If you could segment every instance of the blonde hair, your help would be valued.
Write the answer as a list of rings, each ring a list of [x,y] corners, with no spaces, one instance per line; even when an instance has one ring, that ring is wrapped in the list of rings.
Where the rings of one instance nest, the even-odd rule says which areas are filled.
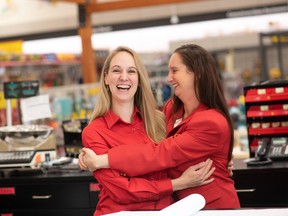
[[[159,142],[166,137],[165,119],[163,113],[157,109],[157,105],[154,96],[152,92],[148,74],[146,69],[139,56],[135,51],[127,47],[121,46],[110,53],[110,54],[105,61],[102,71],[100,79],[100,91],[99,98],[95,106],[91,117],[90,122],[97,118],[102,116],[109,112],[109,110],[111,107],[111,93],[108,86],[106,86],[104,81],[105,73],[108,75],[111,61],[116,54],[120,52],[126,52],[132,55],[134,59],[138,72],[139,80],[139,85],[134,97],[134,103],[141,113],[144,124],[145,129],[149,137],[154,141],[158,143]]]

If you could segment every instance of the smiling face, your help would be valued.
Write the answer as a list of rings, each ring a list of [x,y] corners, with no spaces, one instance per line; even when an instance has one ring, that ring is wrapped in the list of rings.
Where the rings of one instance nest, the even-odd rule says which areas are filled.
[[[192,71],[189,71],[187,67],[184,64],[179,54],[178,53],[174,53],[171,57],[169,61],[169,71],[167,79],[167,81],[173,85],[174,89],[174,94],[181,99],[183,103],[187,100],[191,100],[192,97],[195,97],[194,83],[195,75]]]
[[[134,96],[137,90],[139,82],[139,77],[136,65],[133,56],[127,52],[121,51],[114,56],[111,60],[109,70],[105,77],[105,85],[108,85],[112,96],[112,104],[118,103],[134,103]]]

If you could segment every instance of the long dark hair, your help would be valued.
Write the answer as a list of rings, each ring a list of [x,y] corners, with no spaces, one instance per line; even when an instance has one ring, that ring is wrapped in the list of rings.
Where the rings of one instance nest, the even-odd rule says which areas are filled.
[[[188,44],[179,47],[173,52],[179,54],[184,64],[189,70],[194,72],[195,76],[194,86],[195,88],[196,96],[200,103],[205,104],[209,108],[213,108],[218,110],[226,119],[228,123],[230,130],[230,148],[228,158],[230,162],[232,155],[234,140],[234,133],[233,124],[229,114],[228,109],[227,103],[225,99],[224,94],[222,83],[219,74],[217,70],[217,66],[212,56],[203,48],[197,45],[193,44]],[[175,112],[179,111],[183,104],[181,100],[176,96],[174,94],[174,106],[173,108]]]

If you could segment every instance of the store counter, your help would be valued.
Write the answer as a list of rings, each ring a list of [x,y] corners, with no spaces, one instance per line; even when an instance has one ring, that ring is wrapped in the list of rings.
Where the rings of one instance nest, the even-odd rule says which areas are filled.
[[[276,161],[269,165],[257,166],[247,166],[245,162],[248,159],[234,159],[234,165],[233,178],[235,182],[235,186],[240,200],[241,206],[242,207],[288,207],[288,190],[287,186],[288,174],[288,161]]]
[[[22,169],[14,170],[2,170],[0,172],[0,215],[35,216],[61,216],[65,215],[74,216],[92,216],[98,199],[99,186],[89,172],[77,170],[68,170],[68,169],[60,171],[55,169],[44,174],[41,170]]]
[[[52,216],[61,216],[65,215],[74,216],[92,216],[98,199],[99,188],[97,183],[93,176],[88,172],[75,169],[50,170],[44,174],[41,170],[22,169],[16,170],[0,169],[0,212],[2,216],[4,212],[6,215]],[[234,166],[233,177],[242,208],[277,208],[288,207],[288,190],[286,186],[288,177],[288,162],[274,162],[270,165],[258,167],[248,167],[244,161],[246,159],[234,159]]]

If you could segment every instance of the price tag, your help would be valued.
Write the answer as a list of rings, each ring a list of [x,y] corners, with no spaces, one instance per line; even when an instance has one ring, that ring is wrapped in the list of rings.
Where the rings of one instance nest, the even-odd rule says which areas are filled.
[[[261,111],[265,111],[269,110],[269,109],[268,105],[264,105],[260,106],[260,108]]]
[[[275,88],[275,93],[284,93],[284,88],[282,87],[279,87]]]
[[[258,95],[261,95],[266,94],[266,89],[258,89],[257,91]]]

